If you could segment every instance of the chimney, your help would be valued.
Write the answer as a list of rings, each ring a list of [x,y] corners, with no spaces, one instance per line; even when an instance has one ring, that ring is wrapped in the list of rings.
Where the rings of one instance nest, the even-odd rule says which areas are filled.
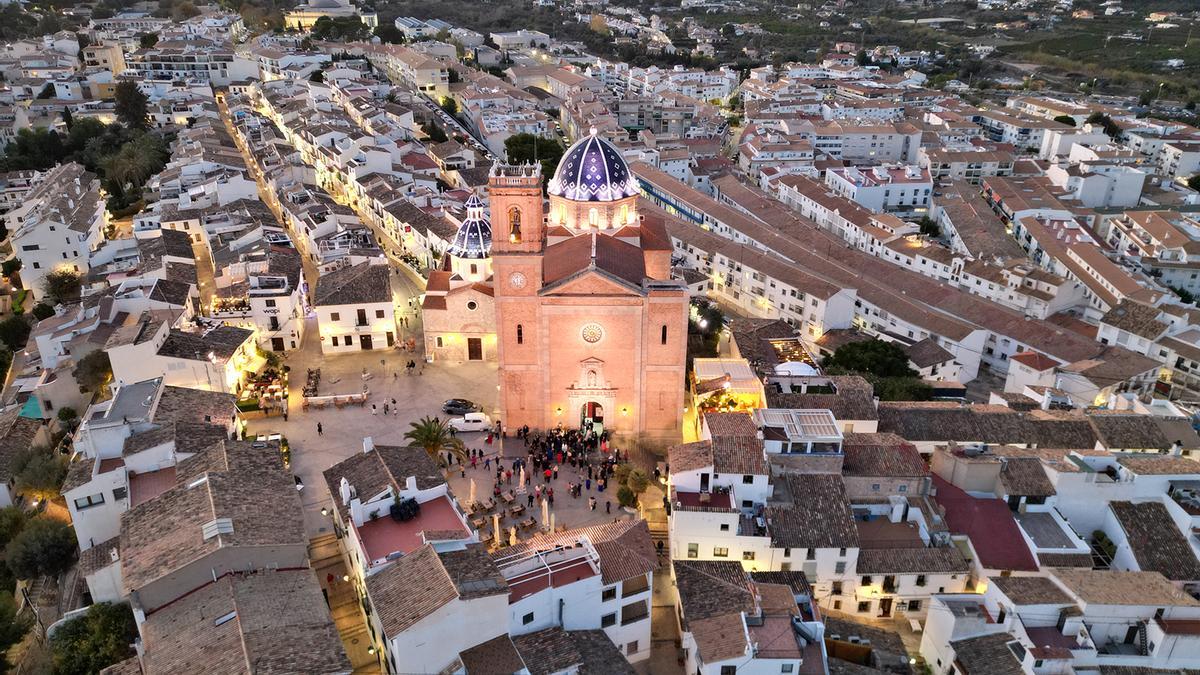
[[[373,437],[368,436],[363,438],[363,453],[365,454],[371,452],[375,447],[373,441]]]
[[[1170,451],[1170,455],[1180,456],[1182,453],[1182,441],[1176,440],[1172,445]]]

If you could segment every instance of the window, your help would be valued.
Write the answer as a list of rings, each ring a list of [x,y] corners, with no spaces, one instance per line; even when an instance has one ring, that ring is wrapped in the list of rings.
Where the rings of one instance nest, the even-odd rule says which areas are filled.
[[[790,557],[791,553],[791,549],[789,548],[784,548],[783,551],[783,557],[787,558]]]
[[[473,301],[467,301],[466,305],[467,309],[471,311],[475,311],[478,306],[477,302]]]
[[[730,530],[730,525],[727,523],[724,523],[720,524],[720,531],[725,532],[731,531]]]
[[[375,316],[380,319],[384,318],[385,314],[385,310],[376,310]]]
[[[443,346],[443,338],[439,336],[435,338],[435,342],[437,347],[440,348]]]
[[[908,603],[908,612],[919,612],[921,605],[921,600],[910,600]]]
[[[621,625],[627,625],[648,618],[649,614],[648,604],[646,600],[641,600],[625,605],[621,609]]]
[[[869,613],[871,608],[871,601],[860,601],[857,606],[858,613]]]
[[[667,343],[668,328],[666,324],[663,324],[661,328],[661,336],[660,340],[662,345],[666,345]]]
[[[608,588],[603,589],[602,594],[602,601],[609,601],[615,599],[617,590],[615,586],[614,587]]]
[[[721,666],[720,675],[736,675],[737,670],[736,666],[730,665]]]
[[[513,206],[508,209],[509,231],[509,238],[512,243],[521,243],[521,213],[519,207]]]
[[[340,319],[340,313],[336,312],[331,312],[330,317],[331,321],[339,321]]]
[[[870,586],[872,583],[872,577],[868,575],[862,576],[860,585],[865,586]]]
[[[531,612],[524,615],[522,621],[523,625],[528,625],[534,621],[534,613]]]
[[[753,484],[754,480],[754,475],[743,475],[742,480],[742,484]]]
[[[523,327],[520,323],[516,327],[516,338],[517,344],[523,344]]]
[[[612,613],[602,616],[601,621],[601,627],[604,628],[615,625],[616,621],[616,613]]]
[[[713,552],[714,557],[728,557],[729,551],[727,547],[714,547]]]
[[[356,326],[366,326],[367,322],[366,309],[356,309]]]
[[[916,586],[922,587],[926,585],[926,576],[922,574],[923,575],[917,575],[915,582]]]
[[[898,488],[898,492],[902,493],[907,492],[907,485],[899,485]]]
[[[845,548],[840,548],[838,554],[839,557],[845,557],[847,553],[847,549]]]
[[[807,549],[806,556],[806,560],[812,561],[816,559],[816,552],[815,548]]]
[[[835,573],[840,575],[845,573],[846,569],[846,563],[843,561],[839,561],[835,563]]]
[[[114,500],[124,500],[127,496],[127,488],[123,487],[118,487],[113,489],[113,496]]]
[[[104,494],[98,494],[76,499],[75,504],[78,511],[105,503]]]
[[[833,603],[833,608],[836,610],[840,611],[842,608],[842,601],[840,600],[835,600]]]
[[[597,209],[593,208],[589,210],[589,225],[593,227],[598,227],[598,213]]]
[[[751,561],[755,560],[755,551],[743,551],[742,558],[743,561]]]
[[[687,550],[687,558],[693,559],[698,558],[698,543],[689,543]]]
[[[268,307],[276,307],[276,300],[274,299],[266,299],[265,302],[265,306]]]
[[[877,483],[876,484],[872,484],[872,491],[877,492],[880,490],[881,485]]]
[[[638,652],[639,644],[637,640],[627,643],[626,648],[626,655],[632,655]]]
[[[781,664],[781,673],[792,673],[794,668],[794,664],[790,663]]]
[[[841,581],[837,581],[831,583],[831,595],[838,596],[843,595],[843,584]]]

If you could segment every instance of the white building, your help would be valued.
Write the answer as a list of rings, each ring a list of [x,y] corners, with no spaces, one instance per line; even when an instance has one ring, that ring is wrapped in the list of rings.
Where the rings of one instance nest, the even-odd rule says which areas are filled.
[[[390,278],[391,270],[388,265],[363,262],[327,273],[318,280],[314,301],[323,353],[330,354],[376,349],[381,350],[392,348],[396,340],[396,326]]]

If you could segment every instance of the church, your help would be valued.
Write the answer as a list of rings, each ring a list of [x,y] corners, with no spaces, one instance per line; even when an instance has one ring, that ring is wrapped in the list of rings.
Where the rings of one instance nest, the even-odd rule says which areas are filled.
[[[426,349],[432,359],[495,360],[499,363],[500,418],[509,430],[525,425],[535,429],[589,425],[614,432],[675,441],[680,434],[685,387],[688,296],[682,283],[670,277],[672,246],[662,219],[638,213],[638,183],[618,150],[593,132],[568,148],[547,187],[548,206],[543,198],[541,166],[494,164],[489,177],[490,219],[484,219],[479,202],[468,203],[468,213],[440,269],[432,272],[423,305]]]

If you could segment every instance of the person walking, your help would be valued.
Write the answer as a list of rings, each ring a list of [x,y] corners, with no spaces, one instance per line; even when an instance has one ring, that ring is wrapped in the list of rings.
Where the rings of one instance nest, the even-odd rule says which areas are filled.
[[[376,404],[373,403],[371,406],[371,413],[374,417],[377,413],[377,408]]]
[[[554,504],[554,491],[552,487],[547,490],[547,497],[548,503],[552,508]]]
[[[555,465],[553,469],[553,477],[556,481],[557,480],[559,471],[559,466]]]
[[[535,498],[532,492],[527,495],[527,506],[528,508],[532,508],[534,503]]]
[[[611,501],[607,500],[606,501],[606,513],[611,513]]]
[[[552,473],[551,469],[547,468],[544,472],[544,479],[546,484],[550,484]]]
[[[317,432],[319,436],[323,436],[323,427],[321,422],[317,422]]]
[[[591,511],[595,511],[597,503],[595,496],[590,496],[588,500],[589,508]]]

